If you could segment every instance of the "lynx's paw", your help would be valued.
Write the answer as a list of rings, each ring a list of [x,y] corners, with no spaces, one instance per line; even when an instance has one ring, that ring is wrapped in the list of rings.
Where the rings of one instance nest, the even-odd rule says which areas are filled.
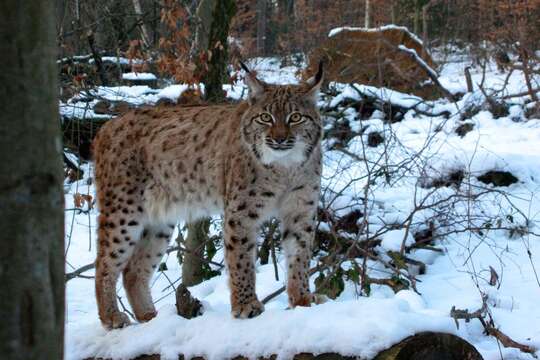
[[[127,326],[131,323],[127,314],[122,312],[115,312],[105,318],[105,319],[101,318],[101,320],[104,327],[109,330],[123,328]]]
[[[151,311],[141,314],[137,314],[136,312],[135,316],[139,322],[147,322],[157,316],[157,312],[155,311]]]
[[[322,294],[312,294],[312,303],[317,305],[326,303],[329,299],[326,295]]]
[[[309,293],[300,295],[295,292],[290,292],[289,295],[289,308],[293,308],[298,306],[305,307],[310,307],[312,302],[313,302],[313,298],[311,294]]]
[[[257,299],[255,299],[249,303],[245,304],[239,304],[233,307],[232,311],[232,315],[236,318],[246,319],[247,318],[252,318],[261,314],[264,310],[264,305]]]

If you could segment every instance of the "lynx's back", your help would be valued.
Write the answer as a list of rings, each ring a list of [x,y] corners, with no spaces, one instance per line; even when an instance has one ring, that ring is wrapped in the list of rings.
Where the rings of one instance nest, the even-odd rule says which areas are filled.
[[[123,207],[119,210],[127,215],[138,212],[132,205],[141,201],[145,203],[148,217],[166,221],[168,213],[175,213],[173,222],[180,218],[188,220],[202,216],[201,211],[192,214],[188,210],[200,207],[201,201],[207,198],[213,198],[211,202],[203,201],[207,211],[202,212],[221,213],[223,206],[221,199],[224,195],[223,168],[227,156],[240,150],[240,117],[243,106],[233,105],[216,105],[212,106],[175,107],[137,110],[107,123],[99,133],[94,144],[94,149],[96,164],[96,185],[98,189],[100,208],[106,203],[106,199],[117,191],[127,194]],[[177,203],[186,204],[186,209],[171,209]],[[194,207],[192,202],[197,202],[198,206]]]

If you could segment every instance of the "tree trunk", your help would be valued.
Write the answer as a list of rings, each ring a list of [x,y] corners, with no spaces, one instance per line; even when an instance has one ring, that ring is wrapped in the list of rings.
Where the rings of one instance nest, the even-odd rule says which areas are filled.
[[[213,17],[212,18],[213,12],[216,6],[216,0],[202,0],[197,8],[196,14],[197,18],[195,44],[195,55],[198,56],[202,52],[208,50],[208,46],[210,33]]]
[[[370,0],[365,0],[365,22],[364,27],[366,28],[370,28],[371,26],[371,4]]]
[[[0,350],[1,358],[5,360],[63,359],[64,297],[63,201],[62,180],[61,143],[58,115],[54,10],[54,2],[31,0],[1,0],[0,5],[0,69],[0,153],[2,157],[0,173],[0,227],[1,231],[0,264]]]
[[[148,33],[146,25],[143,18],[142,8],[139,0],[132,0],[134,10],[141,33],[141,37],[143,42],[147,48],[151,46],[149,33]]]
[[[227,40],[231,21],[236,9],[235,0],[203,0],[197,10],[198,19],[196,48],[197,54],[204,48],[210,55],[208,61],[208,69],[202,78],[205,85],[205,96],[207,101],[216,103],[224,101],[225,95],[223,88],[223,83],[227,76],[228,50],[228,44]],[[203,219],[198,221],[188,224],[188,234],[185,243],[186,251],[183,256],[182,273],[182,283],[186,286],[192,286],[198,284],[204,279],[203,260],[205,245],[209,239],[208,234],[210,219]]]
[[[414,16],[413,31],[415,35],[419,34],[419,30],[420,26],[419,21],[420,23],[420,5],[419,0],[415,0],[414,3]]]
[[[186,250],[183,255],[182,270],[182,284],[186,286],[193,286],[198,284],[204,280],[204,272],[203,272],[205,244],[209,239],[208,235],[210,220],[208,219],[204,219],[188,224],[188,233],[184,245]]]
[[[225,96],[223,89],[223,84],[227,77],[228,51],[228,35],[231,22],[236,10],[235,0],[221,0],[216,2],[212,14],[212,20],[208,40],[208,50],[211,55],[208,61],[208,70],[203,78],[205,85],[206,100],[210,102],[220,102],[224,100]]]
[[[427,46],[428,38],[428,17],[429,3],[422,7],[422,39],[424,47],[424,50]]]
[[[256,0],[257,26],[257,36],[256,40],[257,56],[264,56],[266,47],[266,26],[267,16],[266,12],[267,8],[267,0]]]

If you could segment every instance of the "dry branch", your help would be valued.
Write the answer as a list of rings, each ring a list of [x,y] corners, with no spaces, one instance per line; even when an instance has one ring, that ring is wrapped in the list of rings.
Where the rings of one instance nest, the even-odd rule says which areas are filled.
[[[459,328],[458,319],[464,319],[467,323],[472,319],[478,319],[484,328],[485,333],[494,337],[505,347],[516,348],[525,353],[533,354],[533,357],[537,358],[535,354],[537,349],[531,346],[519,343],[512,339],[500,330],[495,328],[493,320],[488,312],[487,302],[487,296],[484,295],[482,299],[483,303],[481,308],[471,313],[468,309],[456,309],[454,305],[450,312],[450,316],[454,319],[458,328]],[[489,316],[489,320],[484,319],[487,314]]]

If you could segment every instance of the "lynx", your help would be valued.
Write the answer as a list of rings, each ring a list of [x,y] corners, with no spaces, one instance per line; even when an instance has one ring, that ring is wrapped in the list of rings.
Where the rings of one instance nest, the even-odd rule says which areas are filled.
[[[120,328],[130,324],[127,315],[119,311],[116,301],[116,284],[121,272],[129,302],[138,321],[148,321],[156,315],[149,287],[149,281],[164,253],[178,219],[190,222],[209,215],[223,214],[225,258],[229,279],[232,316],[239,318],[251,318],[265,311],[255,292],[256,235],[261,223],[273,217],[280,220],[288,273],[287,289],[290,306],[309,306],[312,299],[309,289],[308,272],[320,187],[322,125],[315,103],[323,75],[322,64],[314,77],[299,85],[269,85],[260,80],[244,66],[248,88],[248,100],[238,105],[222,105],[139,109],[107,123],[100,131],[94,142],[95,172],[99,215],[95,286],[100,320],[107,329]]]

